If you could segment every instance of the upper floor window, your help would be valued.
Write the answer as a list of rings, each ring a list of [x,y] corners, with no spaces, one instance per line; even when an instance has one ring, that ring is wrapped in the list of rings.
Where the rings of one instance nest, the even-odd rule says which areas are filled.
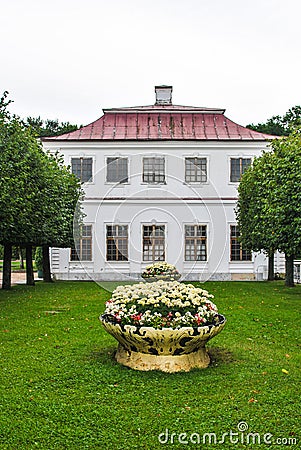
[[[207,182],[207,158],[193,157],[191,158],[185,158],[185,181],[188,183],[203,183]]]
[[[82,225],[80,232],[80,235],[78,239],[76,239],[75,246],[71,249],[71,253],[70,257],[71,261],[92,261],[92,225]]]
[[[143,228],[143,261],[165,261],[165,225],[144,225]]]
[[[128,261],[128,225],[107,225],[106,230],[106,261]]]
[[[230,181],[233,182],[239,182],[241,178],[241,177],[245,171],[251,164],[251,158],[231,158],[230,163]]]
[[[143,158],[143,182],[151,184],[161,183],[165,183],[165,159],[162,157],[147,157]]]
[[[185,261],[207,261],[207,225],[185,225]]]
[[[85,182],[92,181],[92,168],[93,158],[89,157],[81,157],[77,158],[71,158],[71,165],[72,173],[76,175],[80,180],[81,182]]]
[[[239,241],[239,237],[240,235],[239,231],[238,226],[234,225],[230,225],[230,260],[233,261],[251,261],[252,257],[251,253],[249,250],[243,249],[242,245]]]
[[[107,182],[122,183],[127,183],[128,181],[128,158],[118,157],[111,157],[107,158],[107,175],[106,180]]]

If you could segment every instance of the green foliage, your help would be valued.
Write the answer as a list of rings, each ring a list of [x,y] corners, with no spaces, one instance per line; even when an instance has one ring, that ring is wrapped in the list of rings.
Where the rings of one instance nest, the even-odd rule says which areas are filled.
[[[79,197],[82,193],[80,182],[63,163],[63,159],[58,155],[46,154],[32,129],[25,126],[17,116],[11,116],[7,110],[7,93],[4,94],[0,102],[0,238],[2,244],[8,243],[16,245],[52,245],[69,247],[73,241],[73,225],[74,215]]]
[[[216,433],[221,440],[223,433],[238,433],[237,424],[243,420],[250,426],[248,432],[271,433],[274,437],[295,438],[300,442],[300,331],[298,317],[300,313],[301,285],[290,291],[279,283],[215,282],[197,285],[213,293],[220,311],[224,313],[228,321],[223,332],[208,343],[212,362],[207,369],[184,373],[138,372],[119,365],[113,357],[118,343],[103,330],[98,318],[111,294],[94,283],[59,282],[51,285],[37,283],[34,290],[25,286],[16,286],[10,292],[0,291],[1,350],[2,354],[1,368],[3,375],[0,387],[1,418],[0,423],[0,450],[58,449],[125,450],[159,450],[158,435],[167,429],[175,433]],[[228,436],[224,444],[211,447],[230,450],[258,447],[253,445],[230,443]],[[166,448],[183,449],[184,445],[175,440],[174,444],[165,445]],[[188,448],[212,448],[202,444],[185,446]],[[262,444],[257,448],[271,448]]]
[[[78,208],[78,202],[83,192],[81,186],[80,180],[74,174],[70,173],[69,169],[64,165],[62,156],[58,154],[54,155],[50,153],[46,155],[47,163],[45,162],[42,172],[38,181],[39,191],[37,198],[37,203],[42,202],[48,206],[40,212],[40,217],[37,222],[39,224],[38,231],[38,245],[44,244],[49,246],[64,247],[70,247],[73,243],[73,227],[74,221],[81,221],[81,212]]]
[[[7,117],[8,115],[7,109],[8,107],[12,102],[12,100],[8,99],[8,91],[4,91],[1,98],[0,99],[0,115],[3,117]]]
[[[278,244],[277,248],[288,255],[295,255],[301,250],[301,192],[300,188],[301,184],[301,128],[285,138],[275,140],[270,144],[273,150],[275,171],[274,174],[274,181],[272,194],[273,204],[272,212],[274,221],[277,225],[275,229],[276,240]]]
[[[45,158],[35,138],[29,131],[24,129],[19,119],[15,116],[11,117],[5,114],[1,114],[0,119],[0,209],[1,213],[0,228],[0,242],[17,244],[30,242],[32,240],[32,228],[35,215],[35,201],[37,194],[36,178],[39,174]]]
[[[37,118],[29,117],[28,116],[24,122],[24,125],[31,128],[36,136],[41,137],[57,136],[62,134],[71,132],[77,130],[79,127],[68,122],[60,122],[56,119],[55,121],[50,119],[44,120],[39,116]]]
[[[250,124],[246,126],[253,130],[260,132],[278,136],[288,136],[296,127],[301,125],[301,106],[296,105],[290,109],[282,116],[278,115],[268,119],[266,123]]]
[[[243,174],[240,184],[238,188],[239,196],[236,209],[237,220],[240,232],[240,239],[245,249],[256,251],[264,250],[268,252],[271,249],[277,249],[277,244],[275,241],[274,221],[271,220],[272,209],[273,203],[271,197],[274,181],[274,168],[273,164],[274,156],[271,152],[266,152],[259,158],[255,158],[252,166]]]
[[[36,268],[38,271],[42,271],[43,269],[43,261],[42,246],[41,248],[40,246],[36,248],[35,255],[35,264]]]
[[[265,250],[268,254],[273,254],[275,250],[283,251],[288,258],[301,252],[301,189],[301,133],[299,128],[289,136],[274,140],[270,142],[271,151],[265,153],[260,157],[255,159],[252,167],[247,170],[243,176],[238,189],[239,197],[236,209],[237,219],[241,235],[241,242],[245,247],[255,251]]]

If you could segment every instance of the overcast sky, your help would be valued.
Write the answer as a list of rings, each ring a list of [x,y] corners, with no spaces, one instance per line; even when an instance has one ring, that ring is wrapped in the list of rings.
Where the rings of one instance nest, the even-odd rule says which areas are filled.
[[[154,86],[158,84],[173,85],[173,104],[226,108],[226,116],[243,125],[264,121],[276,114],[283,114],[294,105],[301,105],[301,37],[300,28],[301,0],[72,0],[0,0],[1,9],[0,44],[1,50],[0,91],[8,90],[14,102],[12,111],[23,117],[36,116],[79,124],[87,124],[101,116],[103,108],[154,104]]]

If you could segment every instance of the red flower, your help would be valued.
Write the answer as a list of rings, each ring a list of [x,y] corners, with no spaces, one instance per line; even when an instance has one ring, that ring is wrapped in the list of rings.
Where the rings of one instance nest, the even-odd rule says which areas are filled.
[[[142,315],[141,313],[139,314],[135,314],[130,317],[135,321],[139,322],[141,319]]]

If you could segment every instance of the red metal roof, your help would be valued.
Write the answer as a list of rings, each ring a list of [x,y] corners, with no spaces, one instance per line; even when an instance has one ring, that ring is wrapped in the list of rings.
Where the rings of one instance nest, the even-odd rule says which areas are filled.
[[[272,136],[254,131],[246,128],[233,122],[224,115],[225,110],[216,108],[205,108],[171,105],[153,105],[124,108],[103,109],[104,115],[90,124],[72,132],[53,137],[42,138],[43,141],[115,141],[134,140],[149,141],[158,140],[162,141],[173,140],[211,140],[262,141],[272,138]]]

